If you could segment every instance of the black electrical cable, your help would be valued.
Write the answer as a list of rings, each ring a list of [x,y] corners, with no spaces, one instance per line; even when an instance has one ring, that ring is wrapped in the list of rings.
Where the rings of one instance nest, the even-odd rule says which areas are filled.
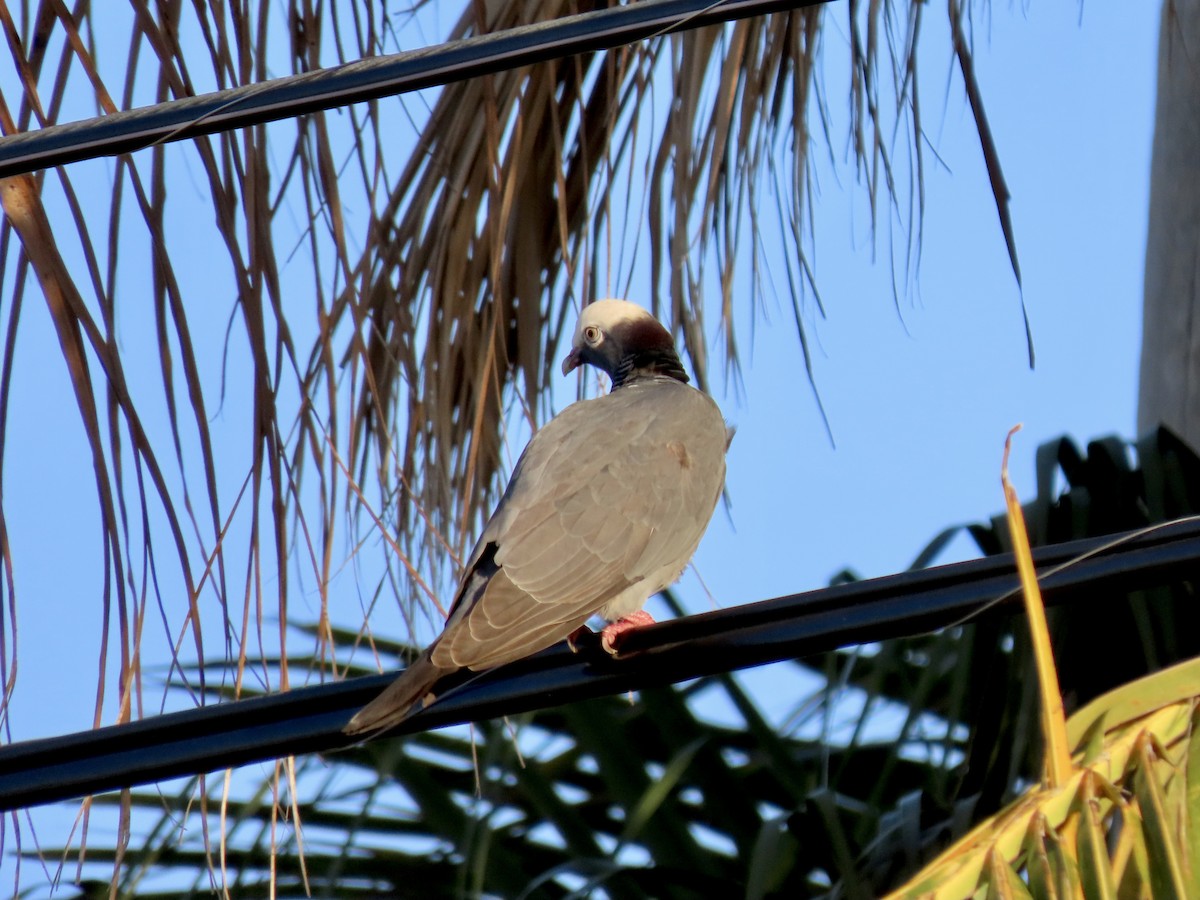
[[[436,704],[411,716],[392,733],[400,734],[501,716],[795,658],[851,645],[924,633],[964,621],[984,612],[1019,610],[1014,560],[1010,554],[877,578],[683,618],[629,632],[617,660],[592,645],[575,654],[561,646],[474,678],[442,694]],[[340,727],[395,676],[387,674],[304,688],[260,698],[224,703],[60,737],[27,741],[0,748],[0,811],[8,810],[296,754],[331,751],[348,745]],[[1090,539],[1042,548],[1033,554],[1048,603],[1094,599],[1098,590],[1113,593],[1195,579],[1200,570],[1200,520],[1192,519],[1122,536]]]
[[[175,141],[417,90],[578,53],[611,48],[660,34],[822,3],[830,0],[646,0],[385,56],[368,58],[329,68],[61,125],[0,137],[0,178],[85,159],[134,151],[159,142]]]

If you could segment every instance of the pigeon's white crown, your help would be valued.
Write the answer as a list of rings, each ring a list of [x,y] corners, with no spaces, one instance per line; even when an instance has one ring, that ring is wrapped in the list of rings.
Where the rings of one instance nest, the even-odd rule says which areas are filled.
[[[583,336],[588,328],[597,328],[606,335],[614,337],[619,333],[622,341],[633,340],[636,347],[646,342],[670,342],[669,333],[651,313],[638,304],[622,299],[601,299],[584,306],[579,318],[573,339],[573,346],[579,348],[585,344]]]
[[[620,323],[654,318],[647,310],[635,303],[621,299],[601,299],[593,302],[584,307],[579,318],[577,333],[594,324],[607,332]]]

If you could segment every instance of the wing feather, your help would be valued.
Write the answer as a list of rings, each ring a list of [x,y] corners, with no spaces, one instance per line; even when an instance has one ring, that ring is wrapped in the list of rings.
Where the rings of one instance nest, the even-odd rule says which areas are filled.
[[[641,600],[675,580],[698,545],[724,483],[725,424],[715,404],[704,394],[676,381],[631,384],[607,395],[570,405],[535,435],[516,466],[509,486],[475,549],[446,630],[433,649],[434,664],[482,669],[527,656],[568,636],[615,597],[631,589],[644,590]]]

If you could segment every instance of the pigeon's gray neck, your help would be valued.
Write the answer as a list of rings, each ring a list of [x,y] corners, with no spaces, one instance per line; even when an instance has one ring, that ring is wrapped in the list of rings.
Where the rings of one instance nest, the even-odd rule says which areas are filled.
[[[677,354],[672,350],[653,350],[627,354],[622,357],[615,370],[611,373],[613,390],[642,378],[658,376],[666,376],[685,384],[690,380]]]

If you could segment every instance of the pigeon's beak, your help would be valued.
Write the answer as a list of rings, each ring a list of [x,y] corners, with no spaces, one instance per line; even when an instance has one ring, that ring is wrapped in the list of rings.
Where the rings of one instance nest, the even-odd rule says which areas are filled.
[[[565,377],[569,373],[583,364],[581,349],[577,346],[572,348],[568,355],[564,359],[562,363],[562,372]]]

